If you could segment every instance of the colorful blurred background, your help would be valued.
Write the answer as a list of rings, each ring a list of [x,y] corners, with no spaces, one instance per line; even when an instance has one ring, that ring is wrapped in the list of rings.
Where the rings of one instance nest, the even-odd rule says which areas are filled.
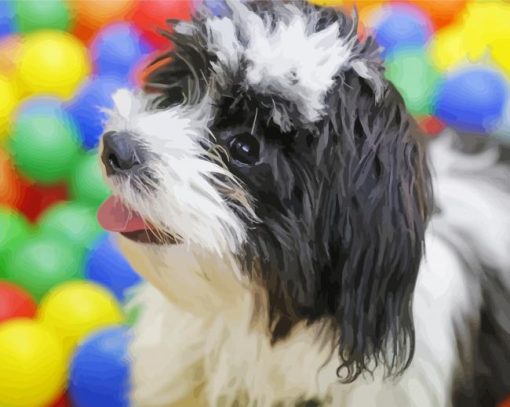
[[[193,9],[203,2],[215,13],[222,13],[225,5],[219,0],[0,0],[0,407],[41,407],[50,406],[105,407],[128,406],[129,366],[126,350],[129,340],[129,327],[136,318],[136,309],[126,307],[132,288],[141,281],[96,222],[95,211],[109,193],[101,178],[96,153],[105,109],[111,107],[111,94],[120,87],[135,87],[140,83],[143,67],[153,54],[171,45],[155,31],[157,27],[165,27],[165,19],[188,19]],[[510,143],[510,108],[508,87],[510,79],[510,1],[431,0],[382,1],[358,0],[312,0],[318,4],[351,9],[355,3],[361,19],[360,36],[373,34],[384,49],[388,77],[402,93],[409,108],[426,134],[434,138],[447,126],[462,132]]]

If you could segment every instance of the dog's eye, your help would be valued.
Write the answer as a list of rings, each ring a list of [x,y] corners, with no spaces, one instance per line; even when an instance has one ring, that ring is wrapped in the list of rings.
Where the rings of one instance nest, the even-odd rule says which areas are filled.
[[[230,153],[231,157],[235,160],[241,163],[246,164],[253,165],[258,161],[259,157],[259,153],[260,147],[257,139],[250,134],[246,133],[234,137],[229,141],[228,146]]]

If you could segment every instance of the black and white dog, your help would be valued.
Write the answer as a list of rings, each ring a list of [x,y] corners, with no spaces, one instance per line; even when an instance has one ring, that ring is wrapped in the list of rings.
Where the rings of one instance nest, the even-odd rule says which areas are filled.
[[[510,266],[510,207],[509,170],[497,164],[497,151],[491,150],[468,156],[454,148],[455,136],[445,135],[425,146],[397,91],[384,77],[377,46],[372,39],[358,40],[356,20],[337,10],[281,0],[245,4],[231,0],[226,15],[218,18],[203,10],[190,22],[176,22],[168,34],[174,49],[155,60],[142,92],[117,91],[101,145],[103,168],[114,195],[100,208],[99,219],[106,229],[119,233],[119,243],[127,257],[148,283],[139,290],[133,303],[142,307],[132,343],[132,403],[136,406],[285,406],[308,405],[408,407],[490,405],[503,396],[508,372],[493,370],[508,363]]]

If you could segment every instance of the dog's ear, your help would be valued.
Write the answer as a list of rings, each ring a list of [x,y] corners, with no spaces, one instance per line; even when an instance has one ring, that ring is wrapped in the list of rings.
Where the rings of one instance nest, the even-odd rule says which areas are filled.
[[[409,364],[414,348],[414,331],[412,315],[412,296],[422,255],[424,234],[430,208],[431,194],[428,171],[424,154],[424,148],[417,135],[417,128],[407,112],[403,100],[391,84],[386,83],[384,92],[378,102],[372,86],[352,71],[347,74],[330,100],[330,118],[324,130],[330,141],[329,149],[330,161],[336,163],[329,190],[320,206],[332,209],[323,221],[330,222],[329,226],[324,225],[328,247],[327,264],[322,265],[320,295],[326,295],[338,327],[340,352],[343,370],[341,374],[347,381],[354,380],[361,372],[373,370],[376,365],[384,365],[387,374],[399,373]]]

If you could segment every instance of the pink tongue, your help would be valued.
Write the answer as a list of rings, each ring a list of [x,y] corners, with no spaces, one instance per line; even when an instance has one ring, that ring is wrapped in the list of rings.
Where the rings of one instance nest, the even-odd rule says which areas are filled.
[[[115,196],[110,196],[100,207],[97,214],[98,221],[103,228],[109,231],[116,232],[131,232],[144,230],[148,227],[141,216],[128,208]]]

